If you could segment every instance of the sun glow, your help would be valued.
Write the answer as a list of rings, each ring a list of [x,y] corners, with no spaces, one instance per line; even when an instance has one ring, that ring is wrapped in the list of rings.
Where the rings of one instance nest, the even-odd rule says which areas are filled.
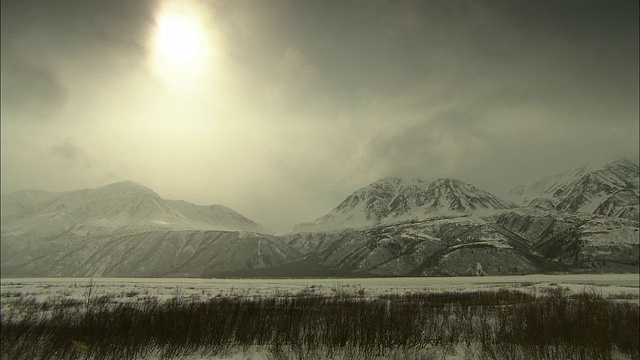
[[[178,7],[164,6],[157,14],[155,31],[152,38],[153,57],[152,64],[156,75],[173,85],[183,85],[191,83],[203,69],[211,57],[211,48],[201,21],[195,10],[185,6]]]
[[[159,19],[155,46],[160,56],[173,66],[184,66],[193,61],[197,58],[203,47],[203,39],[200,31],[192,20],[181,14],[168,14]]]

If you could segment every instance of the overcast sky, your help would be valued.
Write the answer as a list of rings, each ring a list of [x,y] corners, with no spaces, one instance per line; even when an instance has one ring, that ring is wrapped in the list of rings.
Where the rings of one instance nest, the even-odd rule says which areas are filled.
[[[639,143],[638,0],[530,0],[352,1],[342,0],[288,1],[270,0],[260,1],[2,0],[1,5],[1,176],[3,193],[24,189],[63,191],[97,187],[127,179],[146,185],[166,199],[181,199],[201,205],[225,204],[271,230],[283,230],[324,215],[353,191],[381,178],[394,176],[429,180],[452,176],[498,195],[519,184],[588,164],[610,162],[625,156],[637,160]],[[185,37],[177,42],[158,40],[166,29]],[[175,28],[163,24],[166,19],[179,19]]]

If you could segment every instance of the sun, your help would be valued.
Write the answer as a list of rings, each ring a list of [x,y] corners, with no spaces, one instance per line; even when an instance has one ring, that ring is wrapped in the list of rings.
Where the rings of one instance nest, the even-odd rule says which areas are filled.
[[[183,14],[164,14],[158,21],[158,25],[154,46],[158,56],[167,62],[170,66],[186,66],[195,61],[202,52],[204,47],[204,40],[200,30],[194,20]]]
[[[156,24],[152,39],[153,58],[152,63],[156,74],[163,79],[172,83],[183,83],[193,80],[209,59],[211,50],[205,31],[195,11],[181,7],[165,7],[159,11],[156,17]]]

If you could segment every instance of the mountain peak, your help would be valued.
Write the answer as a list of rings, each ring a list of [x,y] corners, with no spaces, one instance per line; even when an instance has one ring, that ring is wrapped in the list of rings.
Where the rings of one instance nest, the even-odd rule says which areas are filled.
[[[397,177],[386,177],[377,180],[372,183],[372,184],[381,183],[387,183],[389,182],[396,183],[405,181],[401,178]]]
[[[374,188],[379,187],[392,186],[396,187],[402,184],[405,184],[411,182],[404,179],[397,177],[389,177],[385,178],[379,179],[360,189],[361,190]]]
[[[478,189],[457,179],[441,178],[431,183],[427,183],[421,180],[408,181],[397,178],[380,179],[354,192],[329,213],[313,222],[297,225],[295,231],[329,231],[347,228],[361,228],[375,225],[381,223],[389,223],[413,219],[427,218],[439,214],[459,214],[483,210],[505,209],[511,207],[508,203],[487,192]]]
[[[582,168],[569,172],[551,177],[546,177],[527,187],[523,187],[512,190],[511,194],[518,199],[520,204],[525,206],[545,200],[548,204],[552,204],[555,209],[560,211],[577,212],[596,214],[603,213],[602,207],[607,207],[606,214],[618,214],[617,217],[623,217],[633,220],[637,220],[637,211],[638,205],[637,201],[639,190],[639,167],[631,160],[623,158],[605,165],[599,169],[589,170]],[[615,196],[619,192],[624,192],[627,196]]]
[[[263,232],[262,227],[231,209],[220,205],[200,206],[182,201],[173,201],[163,199],[149,188],[133,181],[125,180],[97,188],[60,193],[34,193],[31,197],[21,196],[3,197],[2,208],[3,233],[15,232],[53,235],[70,231],[112,231],[116,229],[131,231],[154,229],[185,230],[218,230]]]
[[[451,186],[470,185],[460,180],[459,180],[451,178],[439,178],[433,182],[431,183],[436,186],[440,186],[444,185],[447,186]]]
[[[129,180],[125,180],[109,184],[95,189],[97,190],[107,190],[128,191],[135,191],[154,192],[149,188],[136,182]]]
[[[142,185],[138,183],[131,180],[123,180],[111,184],[111,185],[126,186],[142,186]]]
[[[437,211],[450,211],[465,212],[483,209],[505,209],[511,207],[510,204],[487,192],[479,189],[472,185],[456,179],[448,178],[440,178],[430,184],[427,189],[426,193],[425,202],[430,202],[430,208]]]

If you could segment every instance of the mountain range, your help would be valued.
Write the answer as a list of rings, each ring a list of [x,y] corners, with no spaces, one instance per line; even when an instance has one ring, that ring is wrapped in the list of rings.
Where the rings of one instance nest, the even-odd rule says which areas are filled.
[[[369,276],[496,275],[547,272],[638,272],[639,242],[639,196],[638,165],[628,160],[619,160],[598,169],[583,168],[538,180],[530,185],[516,187],[508,193],[508,201],[459,180],[445,178],[430,182],[392,178],[379,180],[354,192],[327,214],[313,221],[297,225],[290,233],[278,236],[267,234],[261,226],[233,210],[221,205],[201,206],[182,201],[166,200],[144,186],[130,181],[119,182],[99,188],[60,193],[37,191],[21,191],[1,195],[1,276],[291,276]]]
[[[583,167],[573,171],[550,177],[546,177],[528,186],[519,186],[508,193],[521,205],[525,206],[530,205],[570,212],[582,212],[624,218],[637,221],[639,216],[638,205],[640,201],[639,194],[638,165],[628,160],[624,159],[606,165],[601,169],[590,171]]]
[[[182,201],[168,200],[163,199],[149,188],[131,181],[123,181],[95,189],[87,189],[62,193],[35,191],[20,191],[2,196],[2,212],[3,234],[41,234],[52,235],[56,232],[66,232],[83,233],[99,231],[114,231],[126,229],[136,231],[161,229],[184,230],[241,230],[257,232],[264,231],[259,225],[231,209],[221,205],[200,206]]]

